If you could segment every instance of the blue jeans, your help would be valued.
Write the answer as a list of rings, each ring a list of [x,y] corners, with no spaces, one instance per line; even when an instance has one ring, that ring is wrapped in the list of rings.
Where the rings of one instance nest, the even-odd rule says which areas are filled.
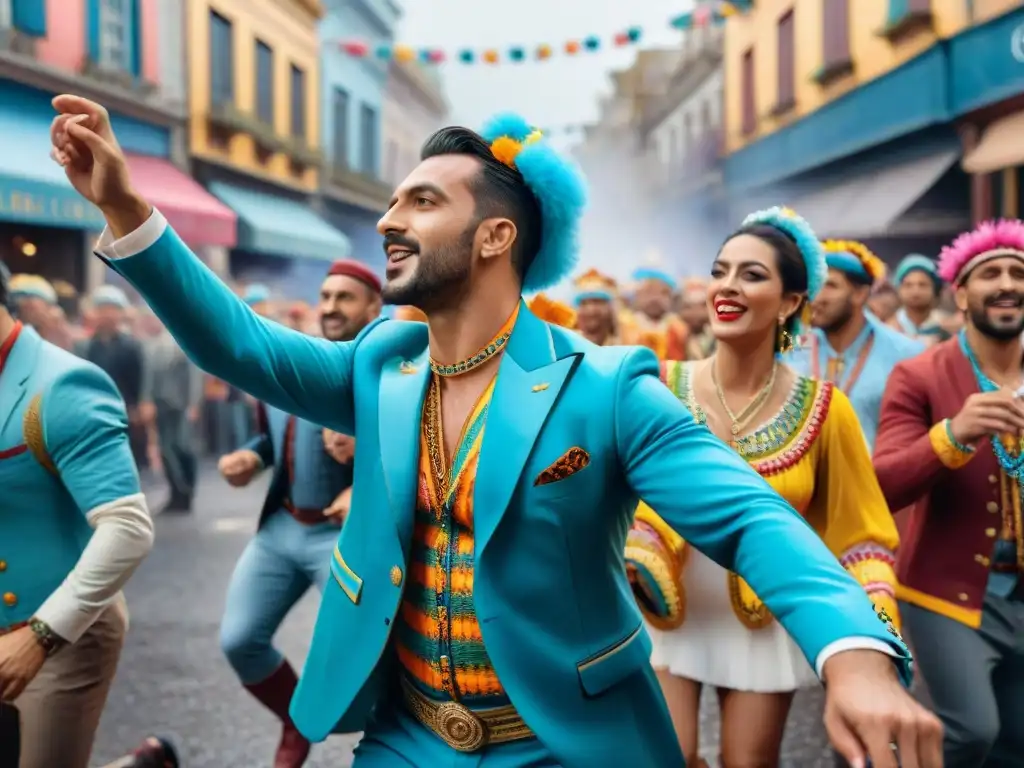
[[[536,739],[528,739],[490,746],[473,753],[465,753],[454,750],[409,714],[402,705],[396,704],[376,713],[355,750],[352,768],[559,768],[559,764],[545,747]]]
[[[312,584],[322,592],[330,573],[330,559],[341,529],[332,523],[305,525],[297,521],[283,509],[270,516],[247,546],[236,565],[228,588],[220,635],[221,648],[244,685],[253,685],[269,677],[283,663],[283,656],[272,644],[273,637],[286,615]]]

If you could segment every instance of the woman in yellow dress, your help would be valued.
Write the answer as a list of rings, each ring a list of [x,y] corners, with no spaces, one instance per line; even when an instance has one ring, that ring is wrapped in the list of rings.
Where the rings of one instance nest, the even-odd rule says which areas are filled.
[[[809,226],[790,210],[776,208],[751,215],[721,249],[713,265],[707,298],[717,351],[707,360],[663,363],[664,380],[698,420],[734,447],[807,521],[865,588],[878,610],[896,618],[893,563],[898,534],[873,471],[870,456],[850,402],[833,384],[800,376],[777,360],[800,333],[808,302],[818,292],[826,273],[824,252]],[[703,685],[716,687],[722,716],[722,766],[777,766],[787,716],[795,691],[819,681],[812,664],[823,664],[825,655],[808,661],[743,580],[684,543],[642,504],[627,547],[627,563],[639,602],[652,627],[653,657],[688,765],[697,765],[699,701]]]

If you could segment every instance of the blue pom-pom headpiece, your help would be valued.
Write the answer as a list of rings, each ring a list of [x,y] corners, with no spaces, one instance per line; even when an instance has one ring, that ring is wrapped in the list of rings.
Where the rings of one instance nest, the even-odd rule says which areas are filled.
[[[542,219],[540,247],[525,274],[522,288],[524,293],[533,293],[549,288],[568,276],[575,268],[578,258],[578,233],[580,219],[586,204],[586,187],[582,176],[576,167],[552,148],[541,133],[516,114],[502,114],[491,119],[481,131],[481,135],[491,146],[491,150],[497,160],[519,171],[528,187],[538,201]]]
[[[816,298],[827,278],[828,272],[825,249],[806,220],[788,207],[775,206],[771,208],[755,212],[747,216],[742,223],[744,227],[757,224],[770,226],[784,233],[794,241],[804,261],[808,279],[808,303]],[[797,336],[805,332],[805,317],[800,317],[797,323]]]

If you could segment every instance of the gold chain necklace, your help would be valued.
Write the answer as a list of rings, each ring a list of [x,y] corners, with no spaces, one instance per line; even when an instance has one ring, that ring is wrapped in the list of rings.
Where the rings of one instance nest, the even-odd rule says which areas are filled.
[[[440,364],[431,357],[429,361],[430,367],[434,374],[444,377],[453,377],[467,373],[482,365],[504,349],[513,331],[517,317],[520,305],[517,303],[515,310],[495,336],[472,356],[462,361],[449,365]]]
[[[719,401],[731,421],[731,433],[735,436],[739,435],[742,430],[758,412],[771,393],[775,382],[778,366],[778,362],[774,360],[771,372],[764,386],[759,390],[738,415],[733,413],[726,400],[725,393],[718,381],[717,374],[717,358],[711,362],[711,377]]]
[[[440,379],[432,375],[427,397],[426,420],[426,441],[433,478],[435,514],[440,515],[447,497],[449,477],[443,434]]]

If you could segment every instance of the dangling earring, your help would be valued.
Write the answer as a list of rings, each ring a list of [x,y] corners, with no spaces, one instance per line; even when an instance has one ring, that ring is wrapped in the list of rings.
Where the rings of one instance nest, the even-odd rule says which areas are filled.
[[[778,353],[785,354],[793,350],[794,346],[794,339],[791,333],[786,329],[786,317],[780,317],[779,320],[776,346]]]

